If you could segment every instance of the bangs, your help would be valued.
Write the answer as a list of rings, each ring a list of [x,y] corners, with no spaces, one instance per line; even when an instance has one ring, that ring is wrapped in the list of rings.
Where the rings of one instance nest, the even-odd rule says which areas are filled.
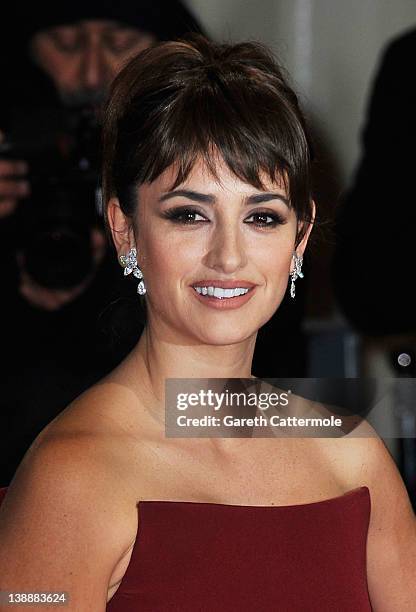
[[[276,93],[254,87],[248,79],[236,78],[225,87],[218,74],[212,73],[206,82],[182,92],[174,91],[163,100],[164,113],[156,115],[154,122],[148,120],[148,137],[145,150],[154,154],[143,159],[140,153],[143,147],[138,147],[134,163],[139,170],[134,178],[138,183],[153,182],[168,168],[173,165],[178,168],[171,190],[185,182],[198,159],[202,159],[215,180],[219,181],[216,169],[218,160],[222,158],[230,171],[241,180],[260,190],[267,190],[261,177],[263,173],[274,183],[283,183],[292,208],[292,199],[298,202],[308,195],[309,189],[309,148],[303,131],[287,106],[276,103]]]

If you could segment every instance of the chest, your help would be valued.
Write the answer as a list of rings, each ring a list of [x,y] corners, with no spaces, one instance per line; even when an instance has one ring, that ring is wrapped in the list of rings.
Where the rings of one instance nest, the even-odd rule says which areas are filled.
[[[135,503],[141,500],[171,500],[243,505],[278,506],[307,503],[335,497],[343,493],[344,489],[334,462],[329,461],[326,453],[316,444],[316,440],[304,439],[286,441],[253,439],[242,445],[239,452],[233,453],[207,450],[206,445],[200,453],[194,442],[190,444],[182,443],[175,445],[156,445],[147,448],[147,452],[140,451],[140,461],[136,461],[131,457],[130,464],[133,468],[131,486],[135,493]],[[130,563],[134,543],[138,536],[141,527],[138,512],[137,521],[130,529],[131,545],[114,568],[109,585],[107,601],[115,594]]]

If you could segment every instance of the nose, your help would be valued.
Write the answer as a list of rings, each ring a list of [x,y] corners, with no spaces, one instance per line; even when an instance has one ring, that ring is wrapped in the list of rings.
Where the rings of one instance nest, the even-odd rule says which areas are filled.
[[[229,224],[225,227],[217,227],[213,234],[209,249],[204,262],[208,267],[218,272],[225,274],[232,274],[246,266],[247,262],[247,255],[243,237],[239,228]]]
[[[83,70],[83,84],[86,89],[95,89],[104,85],[105,75],[105,69],[103,52],[100,46],[99,41],[89,40],[85,49],[82,68]]]

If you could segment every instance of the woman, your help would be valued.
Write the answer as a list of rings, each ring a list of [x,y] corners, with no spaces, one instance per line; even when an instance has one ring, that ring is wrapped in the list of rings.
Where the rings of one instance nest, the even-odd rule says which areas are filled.
[[[136,347],[116,369],[76,399],[43,430],[25,456],[3,501],[0,518],[2,589],[18,592],[36,591],[65,592],[70,611],[255,610],[313,611],[411,611],[416,599],[416,523],[403,482],[386,448],[369,426],[361,425],[365,437],[323,438],[216,437],[188,438],[164,435],[165,379],[251,379],[251,363],[257,332],[278,308],[290,281],[292,294],[316,213],[310,190],[310,147],[298,101],[268,49],[257,43],[215,45],[196,35],[185,40],[155,45],[131,60],[114,83],[107,109],[104,130],[104,198],[109,226],[120,262],[146,303],[147,325]],[[224,292],[235,287],[240,296]]]

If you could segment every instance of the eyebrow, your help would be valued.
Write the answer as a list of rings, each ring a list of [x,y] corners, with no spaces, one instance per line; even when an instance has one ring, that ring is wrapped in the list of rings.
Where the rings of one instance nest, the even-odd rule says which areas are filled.
[[[158,201],[162,202],[175,197],[181,196],[202,203],[214,204],[217,200],[216,196],[209,194],[205,194],[190,190],[181,189],[168,192],[161,196]],[[256,204],[266,202],[277,199],[281,200],[286,206],[290,207],[289,200],[281,194],[274,192],[264,192],[266,193],[255,194],[245,197],[245,204],[248,205]]]

